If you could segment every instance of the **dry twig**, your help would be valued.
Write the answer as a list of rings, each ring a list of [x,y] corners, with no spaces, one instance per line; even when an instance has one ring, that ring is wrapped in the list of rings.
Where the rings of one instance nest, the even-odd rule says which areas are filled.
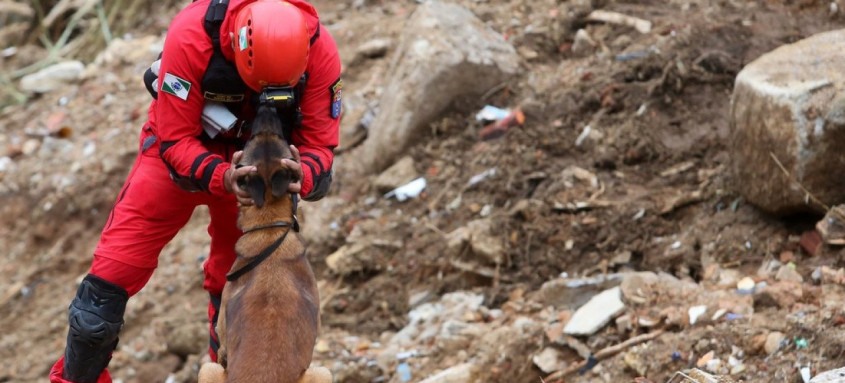
[[[659,329],[653,332],[636,336],[616,345],[608,347],[599,351],[593,355],[594,359],[598,361],[604,360],[625,350],[626,349],[638,344],[653,340],[665,333],[665,329]],[[558,371],[550,375],[545,378],[546,381],[557,381],[579,371],[587,365],[588,360],[584,360],[564,370]]]
[[[796,179],[792,175],[785,167],[782,163],[776,156],[773,152],[769,152],[770,156],[776,164],[786,176],[789,180],[798,185],[805,194],[805,199],[809,202],[813,202],[817,204],[821,207],[826,211],[830,211],[830,207],[825,204],[814,195],[802,184]]]

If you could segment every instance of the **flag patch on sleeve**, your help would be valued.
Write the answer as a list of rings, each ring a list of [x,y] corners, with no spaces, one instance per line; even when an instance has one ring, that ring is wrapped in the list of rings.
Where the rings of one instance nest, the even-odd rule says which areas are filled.
[[[177,97],[183,100],[187,100],[191,86],[191,83],[177,76],[173,75],[169,73],[166,73],[162,85],[162,91]]]
[[[337,119],[341,116],[342,112],[342,95],[343,83],[342,79],[338,79],[330,88],[331,100],[331,118]]]

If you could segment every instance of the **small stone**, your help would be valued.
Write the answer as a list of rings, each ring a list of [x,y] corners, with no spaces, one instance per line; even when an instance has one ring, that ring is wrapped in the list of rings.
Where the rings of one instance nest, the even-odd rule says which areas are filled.
[[[34,139],[29,139],[24,142],[24,143],[21,148],[22,153],[25,155],[31,155],[36,152],[39,148],[41,144],[40,140]]]
[[[778,332],[773,332],[768,334],[764,346],[764,351],[769,355],[773,354],[779,350],[782,342],[785,337],[784,333]]]
[[[756,284],[754,280],[749,277],[745,277],[737,283],[737,289],[739,293],[744,294],[749,294],[753,292]]]
[[[797,282],[782,281],[767,285],[754,293],[753,298],[755,307],[777,307],[785,309],[789,309],[799,301],[803,296],[803,289],[802,284]]]
[[[386,192],[395,189],[412,181],[418,177],[413,158],[406,156],[399,160],[389,168],[379,175],[374,182],[374,186],[381,192]]]
[[[336,274],[343,276],[362,271],[371,267],[374,261],[371,255],[367,251],[367,245],[360,243],[357,243],[349,245],[345,245],[327,257],[326,262],[327,266]]]
[[[574,41],[571,49],[573,54],[583,57],[593,52],[597,45],[596,43],[587,31],[583,29],[579,29],[576,33],[574,37]]]
[[[822,247],[823,241],[820,234],[816,230],[812,230],[806,232],[802,234],[800,241],[800,245],[803,250],[810,256],[816,256]]]
[[[428,378],[419,383],[462,383],[475,381],[476,376],[478,373],[479,367],[472,363],[465,363],[447,369]]]
[[[710,351],[704,355],[697,360],[696,365],[696,366],[700,368],[704,368],[714,357],[715,356],[715,352],[714,351]]]
[[[788,281],[802,283],[804,278],[797,272],[794,264],[790,263],[781,267],[778,271],[775,278],[779,281]]]
[[[356,51],[356,56],[369,59],[382,57],[385,56],[392,45],[392,41],[387,38],[378,38],[366,42],[358,47]]]
[[[331,349],[328,341],[322,339],[317,342],[314,348],[314,351],[321,354],[325,354],[331,351]]]
[[[547,347],[543,351],[532,358],[533,363],[545,373],[548,374],[563,369],[566,365],[561,356],[561,352],[554,348]]]
[[[625,305],[621,299],[621,291],[620,287],[615,287],[601,293],[594,297],[586,304],[577,310],[564,329],[565,333],[571,335],[592,335],[607,324],[611,320],[617,316],[625,309]]]
[[[52,91],[72,82],[79,80],[85,68],[84,63],[77,61],[67,61],[58,63],[43,69],[33,74],[21,78],[20,89],[26,92],[41,93],[46,93]]]
[[[166,345],[169,352],[183,358],[201,352],[207,345],[207,329],[206,324],[197,322],[198,323],[189,323],[176,326],[167,335],[167,341]]]

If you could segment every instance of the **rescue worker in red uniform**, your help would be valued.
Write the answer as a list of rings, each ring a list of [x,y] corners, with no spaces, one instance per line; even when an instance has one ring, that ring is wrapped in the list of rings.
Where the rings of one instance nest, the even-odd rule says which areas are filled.
[[[268,89],[287,95],[286,99],[295,101],[277,109],[290,131],[285,133],[294,148],[294,163],[301,171],[300,182],[292,183],[289,190],[310,201],[321,199],[328,191],[341,111],[341,64],[334,39],[320,23],[315,9],[304,0],[197,0],[178,13],[170,24],[161,59],[147,122],[141,130],[138,155],[104,227],[88,274],[83,280],[69,308],[69,329],[65,353],[50,370],[50,382],[101,383],[112,381],[106,368],[117,345],[127,299],[141,290],[157,268],[160,251],[188,221],[197,205],[208,205],[211,220],[207,230],[211,238],[210,254],[204,265],[204,288],[210,294],[209,315],[211,338],[209,352],[216,361],[215,323],[225,279],[236,257],[234,247],[241,233],[237,226],[238,203],[251,204],[250,196],[238,188],[237,179],[256,170],[252,167],[235,168],[233,159],[249,137],[249,127],[258,99],[266,99]],[[202,127],[206,103],[220,104],[239,120],[231,128],[212,133]]]

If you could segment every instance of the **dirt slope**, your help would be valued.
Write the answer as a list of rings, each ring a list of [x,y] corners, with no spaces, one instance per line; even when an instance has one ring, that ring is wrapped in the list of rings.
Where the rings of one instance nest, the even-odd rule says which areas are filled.
[[[582,276],[625,270],[664,271],[703,285],[720,277],[709,274],[709,265],[754,276],[763,263],[788,251],[805,281],[817,266],[843,267],[838,249],[826,248],[812,258],[798,247],[798,237],[820,217],[775,218],[762,215],[733,194],[725,170],[729,102],[734,76],[744,65],[768,50],[818,32],[842,27],[844,19],[825,1],[589,1],[515,0],[492,2],[459,0],[512,42],[523,57],[523,74],[483,100],[465,100],[431,126],[431,133],[407,152],[430,184],[421,198],[403,203],[385,199],[371,186],[373,177],[352,178],[339,174],[331,197],[340,202],[331,212],[332,227],[309,227],[307,205],[305,235],[313,239],[310,252],[324,292],[323,338],[331,341],[333,350],[316,355],[315,361],[332,367],[342,382],[402,381],[394,370],[364,370],[354,362],[368,348],[346,349],[344,344],[376,344],[408,324],[409,298],[422,291],[436,295],[465,290],[483,294],[487,307],[500,308],[519,292],[531,293],[562,273]],[[0,171],[0,329],[0,382],[41,382],[65,343],[66,308],[90,262],[90,254],[116,194],[137,152],[137,132],[145,118],[148,99],[139,77],[155,56],[163,33],[160,23],[146,26],[123,48],[117,45],[92,66],[84,81],[3,109],[0,115],[0,157],[8,157]],[[671,329],[669,334],[570,381],[585,382],[622,382],[642,375],[661,383],[688,364],[669,360],[672,351],[731,354],[731,345],[747,348],[747,371],[736,376],[751,381],[797,381],[797,365],[809,364],[819,370],[841,366],[841,322],[807,311],[774,307],[763,307],[747,323]],[[125,382],[190,381],[203,349],[202,329],[207,298],[201,287],[201,264],[208,251],[207,215],[199,208],[193,220],[162,254],[159,268],[148,287],[130,302],[120,348],[112,363],[114,374]],[[356,47],[374,38],[397,38],[416,2],[367,1],[344,2],[314,1],[340,45],[349,99],[376,100],[390,58],[356,59]],[[450,256],[447,234],[484,215],[493,222],[493,234],[507,243],[504,262],[499,265],[467,253]],[[482,141],[473,114],[485,104],[523,108],[528,121],[497,140]],[[343,278],[333,274],[325,266],[325,258],[352,237],[370,241],[372,260],[366,270]],[[482,382],[537,382],[543,375],[530,361],[547,343],[539,339],[534,347],[500,365],[487,366]],[[632,28],[585,21],[585,15],[595,9],[612,10],[653,21],[653,31],[643,34]],[[777,331],[810,341],[807,349],[791,348],[769,357],[756,346],[760,334]],[[445,351],[414,364],[414,381],[451,365]],[[583,27],[599,45],[587,56],[573,51],[575,32]],[[611,329],[587,340],[596,350],[625,338]],[[806,281],[805,305],[819,304],[818,288]],[[472,177],[494,168],[495,175],[468,187]],[[12,57],[2,63],[11,68],[32,60]],[[49,134],[62,126],[73,132],[67,138]],[[566,178],[577,166],[590,176]],[[567,202],[591,202],[587,207],[571,209]],[[645,367],[639,371],[631,360],[639,358]],[[588,125],[592,133],[576,145]],[[524,315],[541,317],[539,308]]]

